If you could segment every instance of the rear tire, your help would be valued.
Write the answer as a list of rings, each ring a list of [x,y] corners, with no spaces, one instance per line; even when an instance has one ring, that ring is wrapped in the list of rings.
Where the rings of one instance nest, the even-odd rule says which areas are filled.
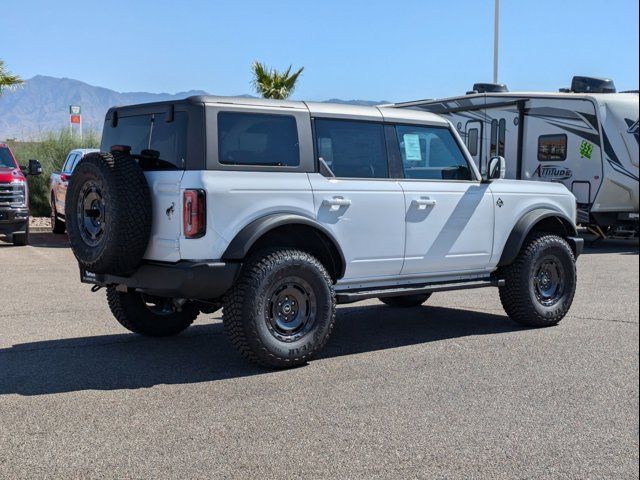
[[[162,337],[176,335],[190,326],[197,317],[199,312],[197,308],[188,303],[183,305],[181,311],[177,311],[173,305],[173,299],[160,297],[146,296],[137,292],[119,292],[113,287],[107,287],[107,294],[108,304],[113,315],[120,324],[132,332],[150,337]]]
[[[515,261],[510,265],[502,268],[499,273],[505,281],[505,286],[499,288],[500,299],[506,312],[511,319],[520,324],[532,327],[545,327],[555,325],[561,321],[570,309],[575,294],[577,275],[574,255],[568,243],[559,236],[542,232],[534,232],[527,239]]]
[[[66,230],[65,222],[61,221],[58,217],[57,211],[56,209],[54,200],[52,198],[51,205],[51,225],[52,233],[57,234],[64,234]]]
[[[127,275],[136,269],[143,257],[149,240],[151,227],[151,200],[148,185],[142,170],[133,158],[127,155],[97,152],[86,154],[76,167],[69,183],[65,207],[65,219],[71,246],[80,266],[88,271],[96,273],[109,273],[117,275]]]
[[[409,308],[421,306],[424,303],[431,297],[431,293],[424,294],[418,294],[397,296],[387,297],[379,297],[378,300],[387,305],[392,307],[403,308]]]
[[[336,300],[332,281],[324,266],[314,257],[304,251],[294,250],[270,251],[258,252],[247,261],[237,282],[224,298],[223,319],[225,329],[231,341],[243,357],[262,366],[281,368],[291,367],[304,364],[320,351],[326,343],[334,326]]]

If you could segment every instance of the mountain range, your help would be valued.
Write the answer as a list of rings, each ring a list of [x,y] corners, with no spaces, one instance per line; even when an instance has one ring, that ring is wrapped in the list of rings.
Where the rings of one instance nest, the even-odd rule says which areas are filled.
[[[22,140],[37,138],[39,133],[63,128],[69,125],[69,105],[81,105],[83,128],[90,130],[101,130],[106,112],[111,106],[180,99],[195,95],[206,95],[210,93],[202,90],[192,90],[173,94],[165,93],[131,92],[118,92],[107,88],[90,85],[79,80],[38,75],[25,81],[24,85],[12,91],[4,90],[0,99],[0,140],[11,138]],[[389,102],[379,101],[330,99],[326,102],[332,102],[359,105],[374,105]],[[245,94],[241,97],[253,97]]]

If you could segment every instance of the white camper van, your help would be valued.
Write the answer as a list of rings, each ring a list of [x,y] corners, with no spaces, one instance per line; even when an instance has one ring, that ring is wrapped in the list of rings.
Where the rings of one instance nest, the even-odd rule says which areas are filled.
[[[638,136],[639,98],[637,91],[617,94],[612,80],[587,77],[574,77],[571,89],[562,89],[556,93],[509,92],[503,84],[475,84],[474,89],[463,96],[434,100],[424,100],[400,103],[395,106],[429,111],[443,115],[451,121],[464,139],[475,161],[479,165],[494,156],[504,156],[507,162],[507,178],[561,182],[575,195],[578,204],[579,222],[603,234],[608,231],[627,235],[638,234],[638,191],[639,159]]]

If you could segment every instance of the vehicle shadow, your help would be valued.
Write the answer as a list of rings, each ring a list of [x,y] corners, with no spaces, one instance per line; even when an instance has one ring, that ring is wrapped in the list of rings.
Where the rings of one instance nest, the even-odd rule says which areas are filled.
[[[70,248],[68,238],[66,234],[55,234],[48,232],[31,232],[29,236],[29,246],[43,248]],[[0,236],[0,248],[6,247],[7,248],[13,247],[10,235],[4,237]],[[14,247],[18,249],[23,247]]]
[[[54,340],[20,344],[0,350],[0,395],[15,394],[28,396],[87,390],[109,390],[146,388],[161,384],[187,384],[262,374],[269,374],[273,371],[257,367],[241,359],[225,338],[222,324],[218,321],[211,324],[192,327],[183,334],[172,338],[159,339],[145,338],[131,334],[122,334]],[[493,314],[436,307],[423,307],[411,309],[398,309],[375,305],[369,306],[339,308],[335,331],[320,358],[330,358],[467,336],[496,334],[520,330],[518,326],[505,317]]]
[[[637,238],[633,239],[616,239],[612,238],[604,239],[598,239],[594,236],[584,235],[585,245],[584,254],[593,254],[616,253],[626,255],[638,255],[640,252],[639,242]]]

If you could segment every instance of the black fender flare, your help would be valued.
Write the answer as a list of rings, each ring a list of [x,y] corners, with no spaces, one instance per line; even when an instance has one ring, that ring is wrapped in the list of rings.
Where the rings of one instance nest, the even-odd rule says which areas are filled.
[[[291,213],[274,213],[259,218],[248,224],[239,231],[230,243],[222,256],[222,260],[235,261],[242,261],[255,243],[265,234],[274,229],[282,226],[291,225],[303,225],[311,227],[320,233],[325,235],[333,244],[340,256],[340,261],[341,269],[338,278],[343,277],[346,266],[346,261],[342,250],[339,243],[328,229],[314,219],[299,214]]]
[[[516,223],[511,232],[504,247],[498,266],[503,266],[511,264],[516,258],[522,247],[525,240],[536,224],[545,219],[554,218],[559,222],[559,226],[564,229],[565,233],[564,238],[569,241],[576,256],[581,252],[582,248],[581,239],[578,238],[578,233],[574,222],[561,212],[549,209],[535,209],[524,214]]]

